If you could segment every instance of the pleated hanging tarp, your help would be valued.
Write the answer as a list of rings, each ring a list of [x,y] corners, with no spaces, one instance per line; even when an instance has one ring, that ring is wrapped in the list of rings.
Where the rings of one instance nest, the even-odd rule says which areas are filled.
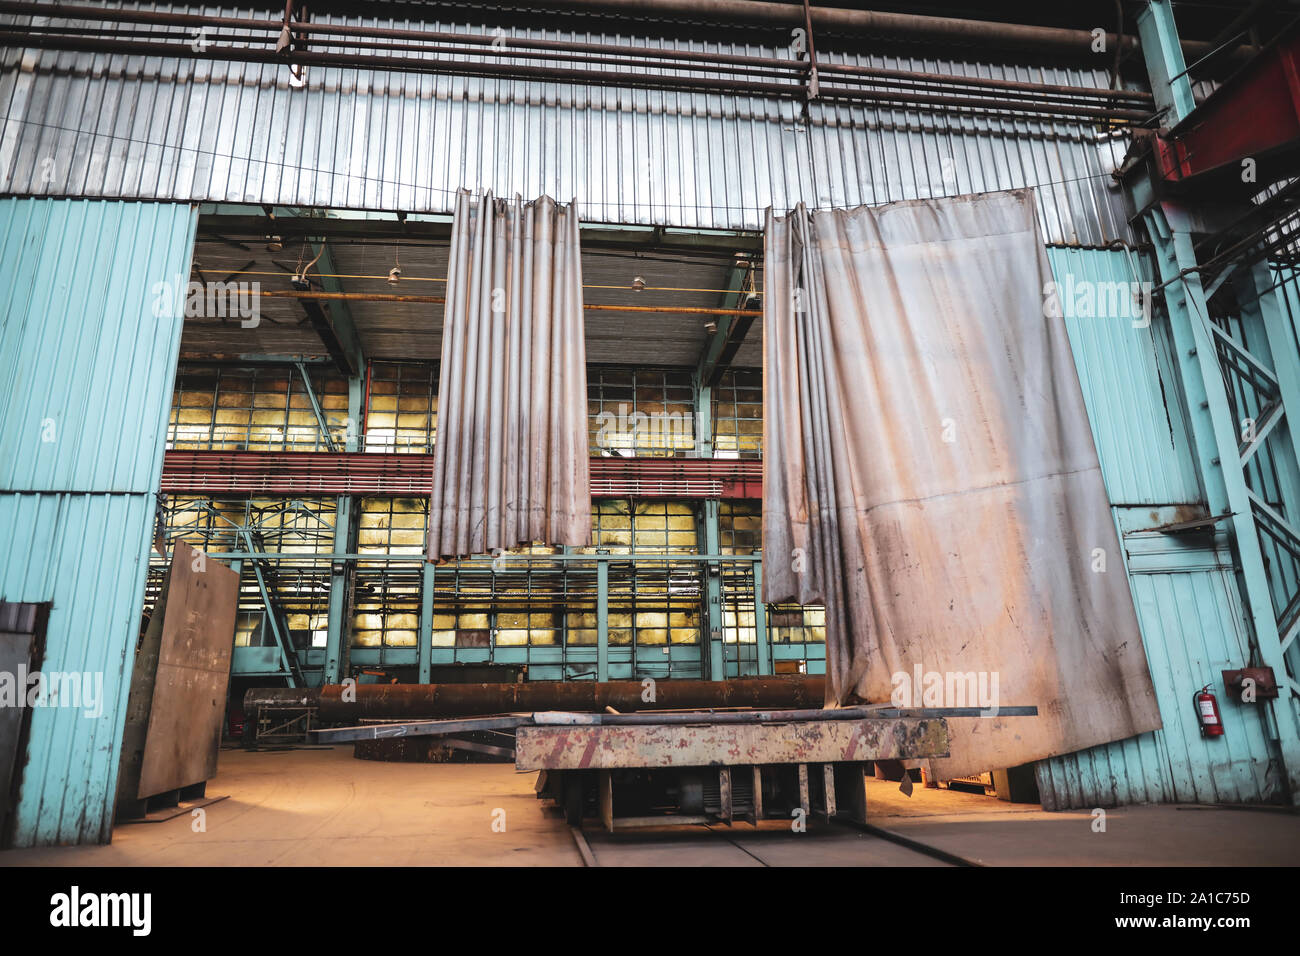
[[[533,542],[555,545],[587,546],[591,529],[584,332],[578,219],[575,204],[558,204],[546,196],[530,202],[474,196],[463,190],[458,194],[450,249],[439,388],[439,410],[427,550],[429,560],[493,553]]]
[[[1029,190],[849,209],[768,217],[765,243],[763,584],[765,601],[826,604],[827,707],[858,700],[918,706],[1037,705],[1039,716],[950,719],[951,757],[933,762],[941,779],[1016,765],[1147,732],[1161,725],[1126,574],[1063,321],[1046,296],[1052,279]]]

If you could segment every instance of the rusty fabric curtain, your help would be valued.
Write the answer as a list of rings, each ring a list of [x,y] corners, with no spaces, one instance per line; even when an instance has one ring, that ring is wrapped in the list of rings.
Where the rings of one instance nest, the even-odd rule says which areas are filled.
[[[1051,276],[1030,190],[809,213],[801,206],[784,218],[768,214],[765,242],[763,583],[765,601],[826,605],[827,707],[856,700],[917,706],[1037,705],[1040,716],[950,719],[950,757],[932,762],[941,779],[1017,765],[1150,731],[1161,724],[1124,565],[1063,320],[1044,304]]]
[[[493,553],[532,543],[581,546],[589,544],[591,531],[585,355],[578,217],[575,204],[563,205],[545,197],[529,202],[473,196],[462,189],[457,198],[451,242],[441,356],[439,408],[427,549],[429,560]]]

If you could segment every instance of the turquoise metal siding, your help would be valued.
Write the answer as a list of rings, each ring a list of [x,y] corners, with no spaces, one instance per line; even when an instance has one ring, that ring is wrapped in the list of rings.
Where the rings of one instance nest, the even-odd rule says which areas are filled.
[[[131,660],[127,655],[139,630],[145,571],[154,511],[151,495],[0,494],[0,593],[6,601],[52,602],[42,671],[103,674],[103,689],[97,715],[65,706],[32,708],[28,748],[15,819],[14,846],[29,846],[108,841]]]
[[[1037,776],[1044,807],[1051,809],[1107,807],[1135,803],[1186,801],[1238,803],[1263,801],[1271,794],[1270,751],[1259,710],[1224,698],[1219,671],[1248,663],[1247,626],[1226,536],[1188,538],[1149,530],[1188,516],[1183,506],[1204,502],[1162,315],[1156,314],[1147,328],[1129,318],[1079,315],[1078,302],[1063,293],[1061,303],[1108,492],[1124,546],[1124,558],[1164,725],[1163,730],[1037,763]],[[1094,293],[1113,284],[1148,280],[1134,271],[1136,261],[1123,251],[1050,249],[1049,256],[1059,289],[1092,287]],[[1225,739],[1205,741],[1200,737],[1191,697],[1205,683],[1215,683],[1228,731]]]
[[[15,847],[109,840],[121,734],[134,645],[138,632],[165,431],[181,329],[181,315],[154,316],[155,283],[187,277],[197,217],[190,206],[67,200],[0,199],[0,600],[51,603],[42,670],[102,674],[102,697],[97,717],[71,707],[34,708],[12,833]]]
[[[1038,763],[1038,781],[1044,807],[1051,809],[1106,807],[1149,802],[1257,803],[1274,797],[1278,782],[1270,766],[1271,753],[1260,710],[1222,693],[1221,670],[1243,666],[1248,657],[1247,632],[1226,535],[1220,534],[1212,541],[1190,542],[1154,531],[1125,533],[1126,562],[1164,725],[1160,731]],[[1206,682],[1215,685],[1226,729],[1224,738],[1201,739],[1191,698]],[[1126,509],[1120,525],[1147,517]]]
[[[169,413],[179,331],[178,317],[153,315],[158,282],[186,283],[196,215],[191,207],[169,204],[12,199],[0,200],[0,311],[4,321],[0,365],[0,491],[81,491],[151,493],[159,486],[165,432],[152,427]]]
[[[1260,712],[1223,695],[1219,671],[1248,663],[1247,626],[1226,536],[1190,538],[1150,530],[1188,516],[1184,506],[1204,502],[1163,316],[1156,314],[1148,328],[1128,317],[1082,315],[1075,300],[1062,293],[1061,303],[1108,492],[1124,546],[1124,558],[1164,725],[1162,730],[1038,763],[1037,776],[1044,807],[1051,809],[1106,807],[1134,803],[1185,801],[1238,803],[1264,801],[1271,795],[1270,749]],[[1091,285],[1093,293],[1150,277],[1135,271],[1136,261],[1123,251],[1051,249],[1049,255],[1059,290]],[[1205,683],[1215,683],[1228,732],[1222,740],[1201,739],[1191,696]]]
[[[1090,288],[1103,291],[1114,284],[1147,280],[1149,276],[1136,274],[1129,252],[1054,248],[1047,251],[1060,294],[1061,305],[1110,499],[1113,505],[1193,503],[1202,500],[1189,438],[1171,375],[1172,367],[1166,364],[1156,318],[1149,327],[1136,327],[1128,317],[1092,317],[1080,295],[1066,295],[1064,290]]]

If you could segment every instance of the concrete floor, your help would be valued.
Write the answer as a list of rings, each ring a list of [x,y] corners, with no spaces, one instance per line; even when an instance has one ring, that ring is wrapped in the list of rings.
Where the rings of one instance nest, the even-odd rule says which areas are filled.
[[[404,764],[354,760],[349,746],[329,749],[256,752],[224,750],[208,794],[230,797],[207,807],[205,832],[195,832],[188,813],[163,823],[118,826],[110,846],[19,850],[0,853],[0,865],[558,865],[583,865],[571,833],[557,812],[533,797],[534,774],[517,774],[509,764]],[[980,795],[916,787],[910,799],[898,792],[896,783],[870,781],[869,808],[875,825],[975,862],[998,865],[1300,865],[1300,816],[1281,812],[1162,806],[1109,810],[1106,833],[1093,832],[1090,812],[1046,813],[1031,805],[1013,805]],[[871,835],[815,823],[800,835],[778,820],[761,826],[673,828],[624,834],[587,833],[596,861],[603,866],[814,865],[935,866],[940,861]]]

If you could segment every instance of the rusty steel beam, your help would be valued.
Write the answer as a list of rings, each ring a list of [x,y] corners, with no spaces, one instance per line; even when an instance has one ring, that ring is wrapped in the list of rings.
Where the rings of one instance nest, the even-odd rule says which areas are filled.
[[[397,452],[233,452],[202,450],[168,450],[165,454],[160,489],[166,494],[261,495],[361,494],[407,496],[427,495],[432,481],[433,455]],[[719,497],[729,499],[758,499],[762,497],[762,465],[757,460],[707,459],[619,458],[601,456],[590,458],[592,497]]]
[[[948,756],[947,724],[940,718],[868,718],[851,721],[809,720],[764,724],[700,723],[691,725],[591,726],[520,726],[516,732],[516,767],[518,771],[616,769],[835,763]]]
[[[253,688],[245,694],[244,707],[249,714],[259,708],[316,706],[321,721],[353,721],[365,718],[467,717],[493,714],[552,710],[601,712],[609,705],[621,712],[719,708],[817,708],[824,702],[824,678],[820,676],[791,676],[720,681],[664,680],[653,684],[653,701],[642,700],[648,686],[639,681],[540,681],[517,683],[328,685],[321,688]],[[345,701],[345,692],[355,699]]]

